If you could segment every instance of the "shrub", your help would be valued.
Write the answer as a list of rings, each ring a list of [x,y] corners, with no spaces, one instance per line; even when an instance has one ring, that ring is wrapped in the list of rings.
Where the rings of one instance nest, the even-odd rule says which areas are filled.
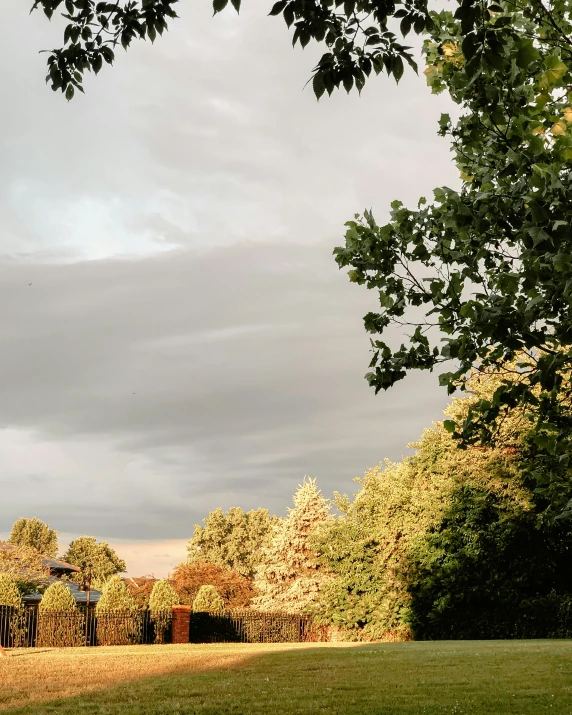
[[[155,642],[160,643],[165,642],[167,633],[172,621],[172,606],[179,604],[179,598],[176,592],[167,580],[160,580],[154,584],[149,601],[149,608],[151,619],[155,626]]]
[[[96,606],[97,622],[97,639],[99,645],[126,645],[140,642],[142,634],[142,618],[138,610],[134,599],[124,581],[118,576],[114,576],[105,585],[101,597]]]
[[[144,611],[149,608],[149,600],[154,586],[157,581],[154,577],[127,577],[123,579],[127,586],[127,587],[134,599],[137,607],[139,610]]]
[[[213,585],[223,600],[228,609],[243,609],[249,606],[254,594],[254,590],[252,580],[242,575],[235,570],[201,560],[190,563],[182,563],[176,568],[170,581],[177,592],[182,604],[192,605],[202,585]]]
[[[4,573],[0,573],[0,609],[7,612],[8,624],[8,631],[5,645],[16,646],[22,645],[25,639],[26,630],[22,597],[15,580],[11,575]]]
[[[11,575],[0,573],[0,606],[7,606],[15,608],[21,608],[23,604],[21,595],[15,580]]]
[[[192,605],[192,610],[196,612],[222,613],[225,609],[225,605],[223,600],[218,593],[215,587],[211,585],[202,585]]]
[[[60,647],[81,646],[84,641],[84,617],[78,610],[75,600],[68,586],[60,580],[47,587],[40,603],[38,611],[38,621],[36,645],[40,647]]]

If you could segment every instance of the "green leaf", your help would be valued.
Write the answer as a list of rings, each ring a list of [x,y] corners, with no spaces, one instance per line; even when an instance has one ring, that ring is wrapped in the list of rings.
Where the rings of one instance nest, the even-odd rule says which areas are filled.
[[[456,423],[452,420],[444,420],[443,425],[446,431],[450,433],[454,432],[456,428]]]
[[[66,99],[69,101],[73,98],[74,94],[74,88],[72,84],[68,84],[65,94]]]
[[[314,92],[318,101],[321,98],[325,91],[324,76],[322,72],[318,72],[314,75],[312,83]]]
[[[274,4],[269,14],[271,16],[276,16],[282,13],[284,9],[287,5],[288,4],[288,0],[280,0]]]
[[[228,2],[228,0],[213,0],[213,7],[214,13],[215,15],[220,12],[227,6]]]

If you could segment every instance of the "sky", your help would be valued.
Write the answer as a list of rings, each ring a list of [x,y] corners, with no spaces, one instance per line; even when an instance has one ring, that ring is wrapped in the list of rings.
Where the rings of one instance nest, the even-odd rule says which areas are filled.
[[[343,242],[344,222],[369,207],[382,222],[394,198],[413,206],[437,186],[459,184],[447,142],[436,134],[440,113],[451,109],[447,97],[431,95],[422,76],[408,72],[398,86],[384,75],[370,80],[361,95],[339,92],[317,103],[306,81],[323,50],[318,46],[292,50],[289,30],[260,0],[247,0],[239,16],[228,10],[213,18],[210,3],[182,3],[169,33],[153,45],[139,41],[126,54],[118,51],[116,67],[86,78],[85,93],[69,103],[44,84],[46,48],[58,46],[61,28],[19,0],[3,0],[3,22],[0,28],[0,82],[3,92],[0,126],[0,538],[6,537],[15,518],[37,515],[59,531],[61,550],[76,535],[87,534],[110,541],[127,562],[129,575],[166,575],[183,557],[194,526],[216,507],[266,508],[283,515],[304,475],[315,476],[324,494],[357,491],[352,479],[386,458],[400,459],[425,427],[440,418],[447,399],[433,374],[416,374],[376,397],[363,378],[371,355],[361,316],[376,307],[376,295],[351,283],[332,259],[332,249]]]

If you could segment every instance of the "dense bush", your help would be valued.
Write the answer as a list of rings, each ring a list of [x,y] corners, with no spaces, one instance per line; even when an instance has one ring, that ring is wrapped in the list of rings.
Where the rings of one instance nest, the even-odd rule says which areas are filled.
[[[527,422],[525,414],[514,410],[507,414],[493,447],[459,450],[442,422],[424,433],[412,457],[369,470],[353,502],[346,497],[336,496],[341,517],[317,537],[322,562],[334,576],[325,588],[318,609],[319,622],[337,625],[349,639],[546,637],[568,632],[565,618],[572,594],[572,574],[568,566],[572,533],[570,526],[546,518],[542,498],[528,482],[532,460],[527,445]],[[487,399],[496,388],[495,379],[478,373],[470,383],[474,397],[453,402],[447,414],[460,422],[474,400]],[[545,604],[553,604],[549,614]]]
[[[182,604],[191,605],[196,597],[201,586],[206,585],[213,585],[225,603],[226,608],[233,609],[242,609],[249,605],[254,595],[252,580],[231,569],[224,568],[216,564],[199,560],[192,563],[181,563],[175,570],[170,581],[177,592]]]
[[[84,616],[79,612],[74,598],[69,588],[65,583],[58,581],[48,586],[39,604],[37,630],[36,647],[67,647],[83,645],[85,636],[84,627],[85,623]]]
[[[407,618],[417,639],[527,638],[550,637],[555,634],[568,638],[572,622],[560,616],[572,601],[572,573],[570,566],[572,530],[561,522],[551,525],[539,523],[535,512],[502,495],[471,486],[462,486],[453,494],[447,511],[438,525],[432,529],[412,553],[408,590],[411,596]]]
[[[200,587],[197,595],[192,604],[192,610],[196,612],[222,613],[225,609],[225,603],[218,593],[215,587],[211,585],[204,585]]]
[[[168,636],[168,630],[171,624],[172,616],[172,606],[179,604],[179,599],[176,592],[167,580],[159,580],[154,584],[149,601],[149,607],[150,615],[155,627],[155,642],[162,643],[166,641]]]
[[[97,624],[97,640],[99,645],[126,645],[140,642],[142,629],[142,617],[131,594],[124,581],[118,576],[113,576],[105,585],[101,597],[96,606]]]
[[[9,573],[0,573],[0,608],[3,612],[8,624],[7,642],[4,644],[16,647],[23,644],[26,634],[26,625],[24,615],[24,609],[22,596],[15,579]]]

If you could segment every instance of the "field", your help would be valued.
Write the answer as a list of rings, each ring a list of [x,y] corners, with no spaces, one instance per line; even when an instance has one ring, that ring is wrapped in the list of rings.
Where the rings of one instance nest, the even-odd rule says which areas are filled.
[[[0,709],[4,714],[165,715],[266,715],[277,713],[281,715],[331,713],[350,715],[434,715],[448,713],[475,715],[534,715],[544,712],[572,715],[572,641],[484,641],[474,642],[391,643],[351,645],[342,644],[133,646],[81,649],[10,651],[8,657],[0,660]]]

